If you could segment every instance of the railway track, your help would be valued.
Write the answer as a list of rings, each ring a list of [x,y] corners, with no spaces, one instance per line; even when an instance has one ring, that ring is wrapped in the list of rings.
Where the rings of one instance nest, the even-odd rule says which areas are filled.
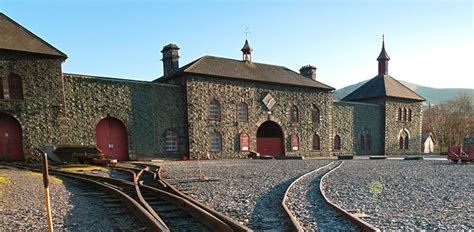
[[[378,231],[378,229],[343,209],[329,200],[324,193],[322,183],[326,176],[341,166],[344,162],[332,162],[327,165],[312,171],[303,175],[290,184],[283,198],[282,205],[288,217],[291,222],[293,231],[331,231],[335,230],[340,231]]]
[[[51,174],[72,179],[87,185],[83,186],[84,194],[88,194],[94,197],[100,197],[104,199],[104,204],[117,211],[117,215],[124,214],[124,207],[120,207],[121,204],[126,206],[129,212],[134,214],[137,219],[141,221],[142,226],[137,230],[162,231],[250,231],[250,229],[231,219],[205,206],[180,192],[160,178],[159,167],[154,167],[152,172],[148,166],[143,166],[139,168],[130,168],[122,167],[112,168],[116,172],[121,172],[124,174],[114,175],[120,178],[114,178],[62,171],[57,170],[52,166],[50,170]],[[14,164],[6,164],[6,165],[33,171],[39,171],[38,167]]]

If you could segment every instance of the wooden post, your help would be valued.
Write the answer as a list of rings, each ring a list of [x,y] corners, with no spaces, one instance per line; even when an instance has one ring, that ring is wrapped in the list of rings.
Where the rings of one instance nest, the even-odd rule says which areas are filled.
[[[48,163],[47,154],[44,152],[38,149],[41,152],[43,160],[43,181],[45,192],[45,203],[47,216],[48,226],[49,232],[51,232],[53,231],[53,227],[51,211],[50,203],[49,188],[49,182],[48,175],[49,177],[48,170]]]

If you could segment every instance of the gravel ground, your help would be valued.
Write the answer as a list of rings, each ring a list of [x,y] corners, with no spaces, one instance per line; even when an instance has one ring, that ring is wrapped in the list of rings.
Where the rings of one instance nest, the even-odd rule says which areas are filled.
[[[104,207],[102,200],[96,197],[87,196],[76,182],[66,179],[62,179],[51,177],[50,182],[50,191],[53,222],[55,230],[69,231],[97,231],[126,230],[140,227],[135,221],[137,220],[127,212],[117,215],[111,214],[112,209]],[[32,172],[9,169],[5,169],[0,166],[0,177],[8,182],[0,182],[0,231],[19,230],[39,230],[43,231],[47,230],[46,217],[44,206],[44,191],[41,174]]]
[[[210,178],[220,178],[220,181],[177,183],[177,187],[184,190],[188,195],[237,220],[254,230],[270,230],[281,231],[286,230],[287,226],[281,205],[284,193],[292,181],[303,174],[325,165],[331,162],[326,160],[212,160],[210,161],[193,161],[156,163],[164,168],[165,173],[164,177],[170,179],[198,178],[202,173]]]
[[[340,164],[342,162],[333,162],[330,166],[314,172],[300,179],[293,185],[288,193],[288,198],[286,204],[292,213],[297,219],[305,231],[359,231],[356,225],[349,220],[339,214],[333,207],[326,203],[320,192],[320,181],[323,175]]]
[[[345,162],[341,168],[330,174],[325,187],[325,191],[330,199],[344,208],[361,212],[370,215],[365,220],[379,228],[385,230],[399,229],[406,230],[474,230],[474,164],[453,164],[449,161],[414,161],[392,160],[354,160]]]

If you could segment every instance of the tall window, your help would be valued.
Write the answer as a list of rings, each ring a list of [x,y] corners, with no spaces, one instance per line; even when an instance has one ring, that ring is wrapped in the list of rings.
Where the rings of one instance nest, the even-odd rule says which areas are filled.
[[[219,121],[220,119],[220,103],[215,99],[211,101],[209,107],[209,119],[211,120],[215,120]]]
[[[408,109],[408,121],[412,121],[412,110],[410,109]]]
[[[166,131],[165,140],[165,149],[167,152],[171,152],[178,151],[178,133],[172,130],[168,130]]]
[[[360,139],[359,141],[361,150],[365,150],[366,148],[365,142],[365,138],[363,134],[362,136],[361,134]]]
[[[250,147],[249,139],[249,135],[245,133],[241,133],[240,136],[240,151],[249,151]]]
[[[215,132],[211,134],[211,151],[218,152],[222,150],[222,138],[220,133],[219,132]]]
[[[246,103],[242,102],[238,104],[238,121],[243,122],[249,121],[248,120],[248,107]]]
[[[365,140],[365,147],[367,150],[371,150],[371,139],[370,135],[366,135]]]
[[[312,146],[313,150],[320,150],[320,139],[319,135],[315,134],[313,136],[313,141]]]
[[[405,137],[404,144],[404,149],[408,149],[409,147],[409,137],[407,137],[409,136]]]
[[[318,107],[316,106],[314,106],[312,112],[312,122],[315,123],[319,123],[320,121],[320,111]]]
[[[341,150],[341,139],[339,135],[335,135],[334,140],[334,150]]]
[[[402,121],[402,109],[400,108],[398,108],[398,121]]]
[[[10,99],[15,100],[23,100],[23,90],[22,81],[21,77],[17,75],[12,73],[13,74],[10,74],[8,78],[9,92]]]
[[[403,149],[404,145],[404,139],[401,135],[399,138],[399,149]]]
[[[403,110],[403,121],[407,121],[407,110],[405,107]]]
[[[299,115],[298,108],[296,106],[292,106],[290,112],[290,121],[293,122],[298,122],[299,120]]]

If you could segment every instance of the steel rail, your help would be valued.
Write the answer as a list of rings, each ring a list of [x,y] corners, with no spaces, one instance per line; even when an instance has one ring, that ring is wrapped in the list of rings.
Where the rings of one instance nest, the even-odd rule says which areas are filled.
[[[319,186],[321,194],[326,202],[326,203],[330,205],[334,208],[345,217],[347,218],[357,225],[361,231],[368,232],[376,232],[380,231],[379,229],[365,221],[354,215],[350,213],[341,207],[329,200],[324,191],[322,185],[323,181],[328,177],[330,173],[336,170],[340,167],[341,167],[344,162],[342,161],[339,165],[324,174],[320,181],[320,186]]]
[[[299,177],[290,184],[285,192],[283,199],[281,204],[285,212],[285,215],[290,219],[292,227],[291,230],[294,231],[303,232],[304,230],[303,228],[298,221],[298,219],[293,214],[287,206],[286,203],[288,199],[288,195],[291,188],[299,181],[307,176],[311,174],[319,171],[328,167],[334,163],[334,161],[326,165],[318,168],[303,175]]]

